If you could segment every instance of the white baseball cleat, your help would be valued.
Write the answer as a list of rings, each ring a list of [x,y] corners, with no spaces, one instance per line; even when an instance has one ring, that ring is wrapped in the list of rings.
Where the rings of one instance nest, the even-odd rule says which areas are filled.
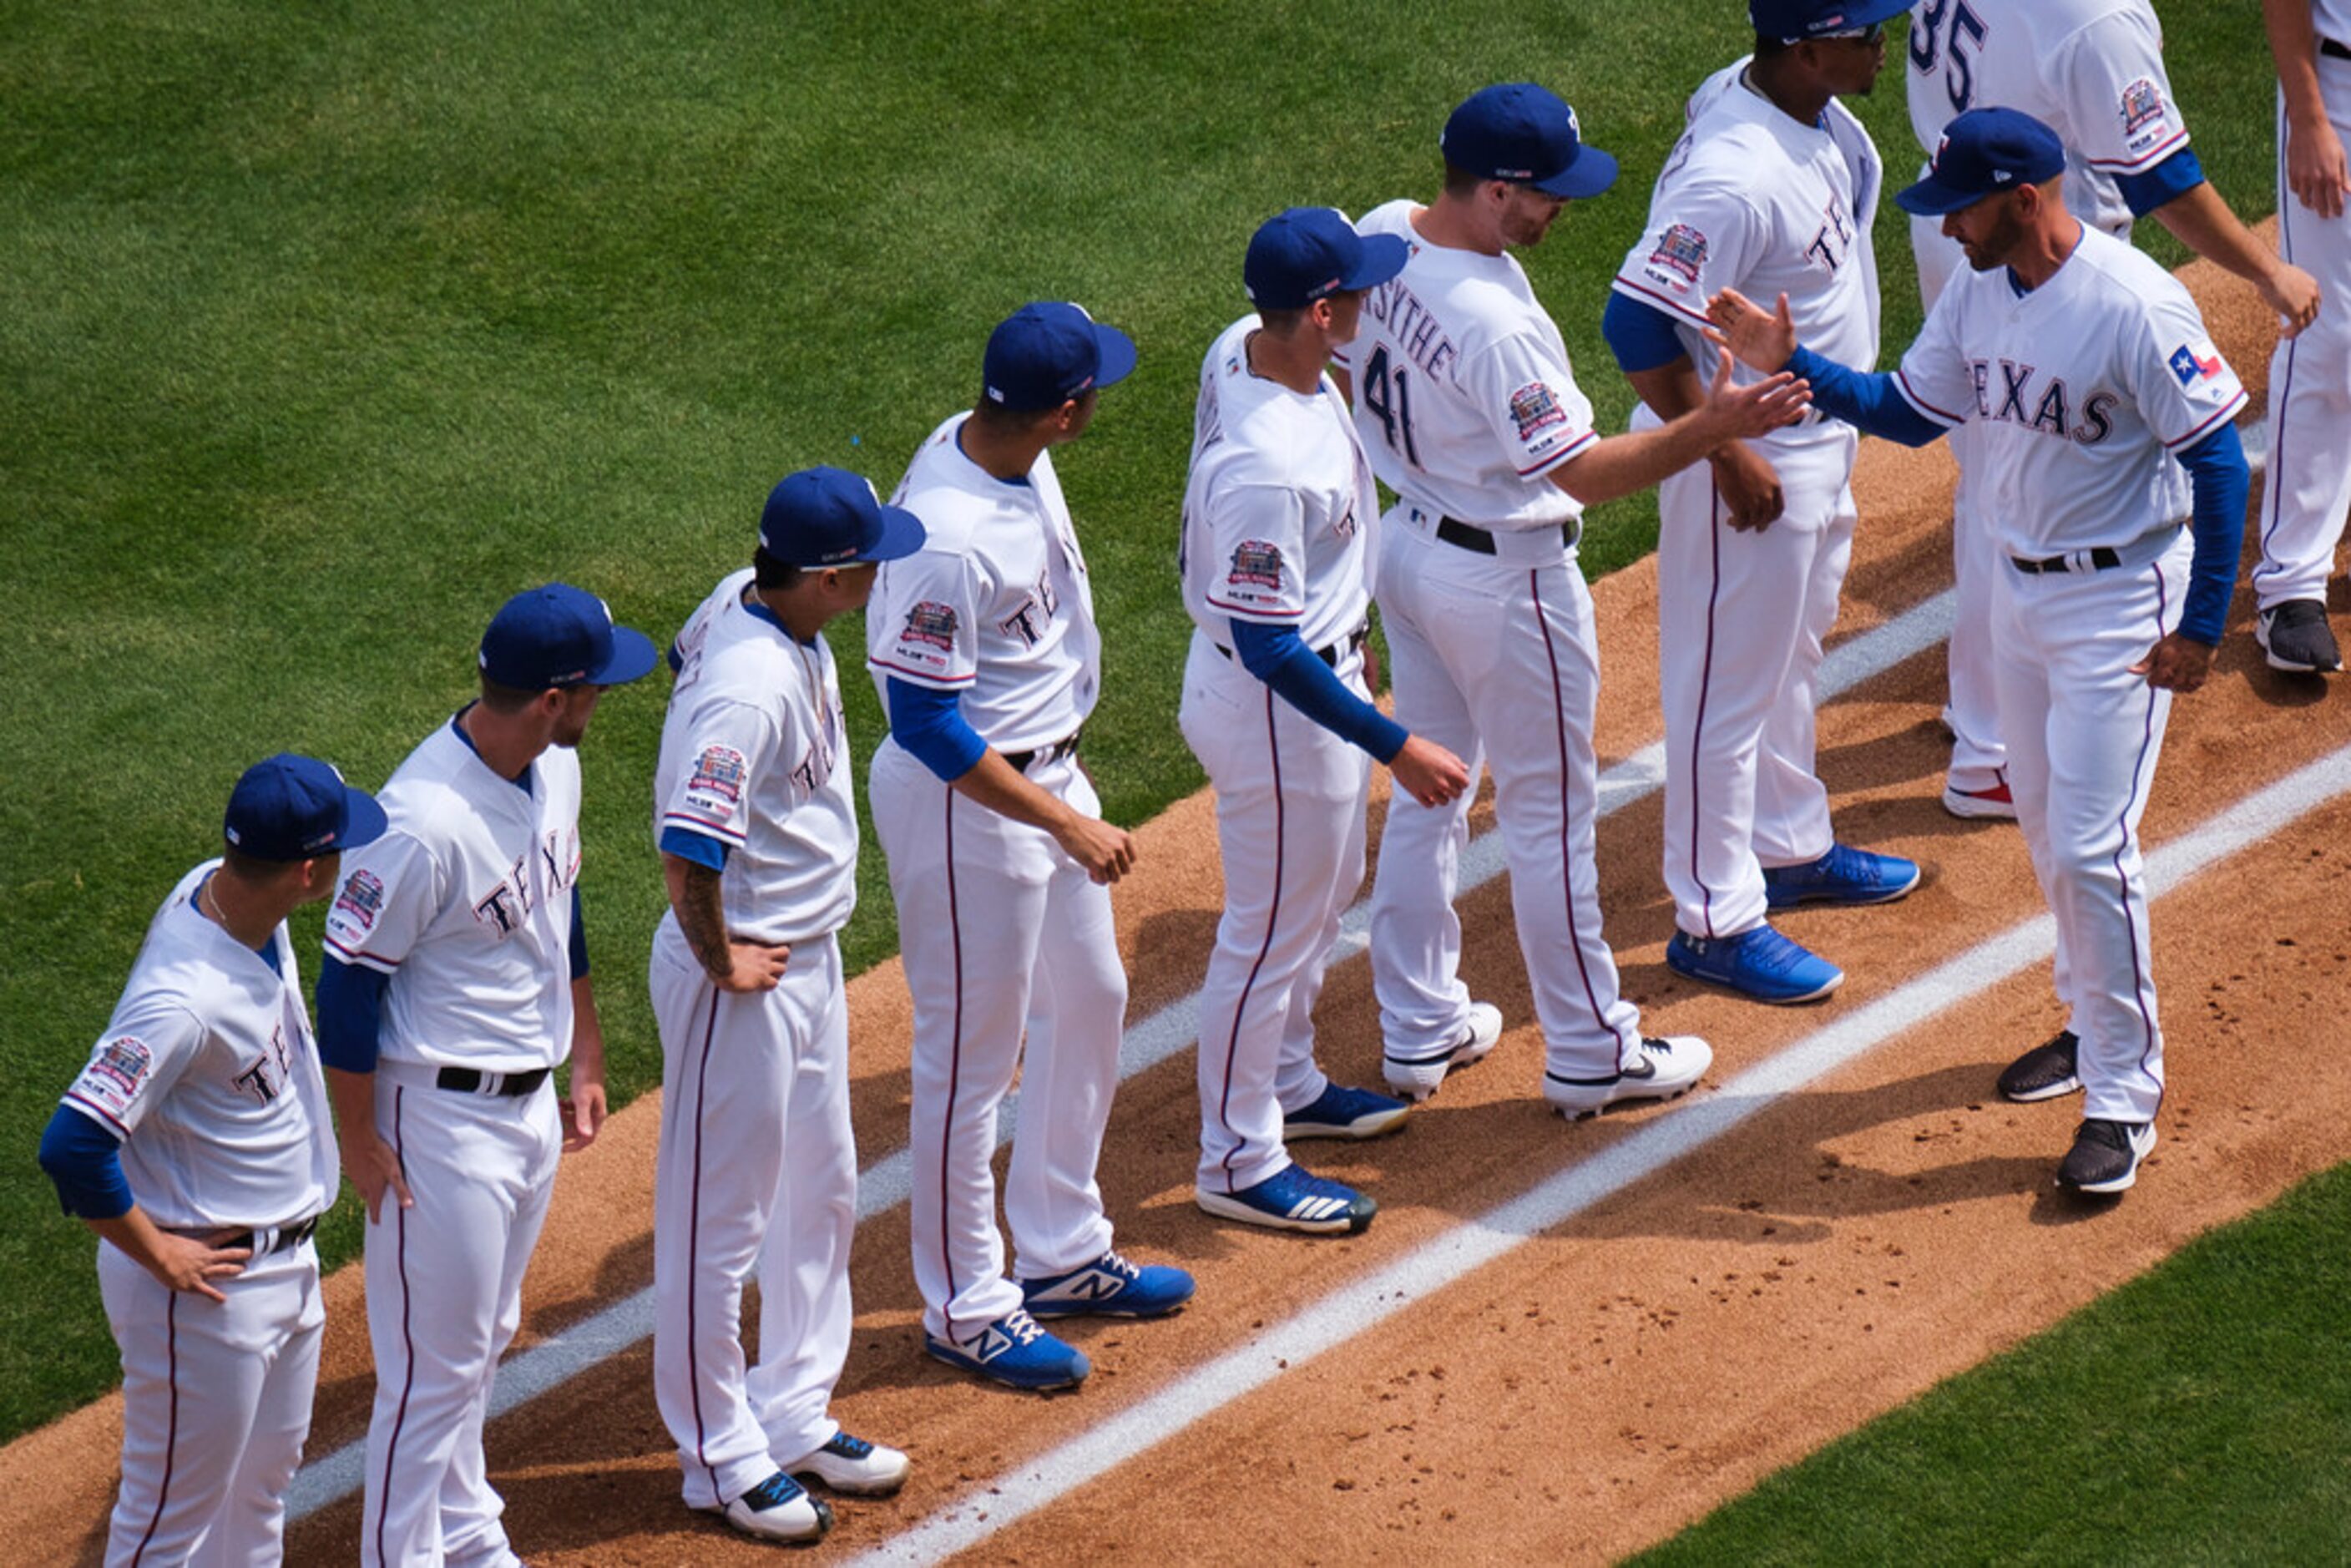
[[[1572,1078],[1546,1072],[1544,1097],[1556,1111],[1572,1121],[1593,1116],[1610,1104],[1636,1100],[1663,1100],[1676,1098],[1696,1085],[1713,1063],[1710,1045],[1698,1037],[1681,1036],[1661,1039],[1643,1037],[1636,1061],[1604,1078]]]
[[[818,1481],[836,1493],[862,1496],[885,1496],[896,1492],[904,1483],[911,1466],[906,1453],[855,1437],[844,1431],[838,1431],[826,1444],[781,1468],[799,1482]]]
[[[810,1495],[793,1478],[780,1469],[763,1482],[718,1509],[705,1510],[721,1513],[728,1524],[740,1532],[758,1539],[789,1543],[812,1542],[821,1538],[834,1524],[830,1505]]]
[[[1489,1003],[1472,1002],[1460,1034],[1449,1044],[1431,1052],[1404,1056],[1390,1052],[1383,1055],[1384,1079],[1390,1088],[1415,1103],[1429,1099],[1450,1071],[1479,1061],[1492,1050],[1502,1031],[1503,1019],[1499,1009]]]

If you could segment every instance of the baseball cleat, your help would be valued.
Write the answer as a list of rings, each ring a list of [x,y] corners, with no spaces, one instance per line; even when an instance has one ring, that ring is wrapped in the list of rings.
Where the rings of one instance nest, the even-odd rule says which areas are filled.
[[[1730,937],[1700,938],[1677,931],[1667,946],[1667,968],[1687,977],[1719,986],[1769,1005],[1795,1005],[1827,997],[1843,984],[1843,970],[1765,925]]]
[[[2294,673],[2335,674],[2342,669],[2342,659],[2322,603],[2312,600],[2292,600],[2259,612],[2254,633],[2271,668]]]
[[[1294,1163],[1263,1181],[1235,1193],[1219,1193],[1196,1186],[1196,1204],[1209,1215],[1266,1227],[1317,1234],[1354,1234],[1366,1229],[1378,1210],[1375,1201],[1337,1182],[1317,1177]]]
[[[2082,1123],[2070,1150],[2059,1167],[2056,1179],[2059,1186],[2089,1194],[2113,1194],[2133,1186],[2138,1167],[2158,1143],[2153,1123],[2129,1123],[2093,1118]]]
[[[1018,1389],[1045,1391],[1074,1386],[1088,1375],[1091,1364],[1084,1354],[1041,1329],[1024,1307],[987,1324],[977,1337],[963,1345],[925,1333],[925,1349],[935,1359]]]
[[[1175,1312],[1192,1299],[1196,1287],[1193,1277],[1184,1270],[1167,1266],[1136,1266],[1113,1250],[1093,1262],[1061,1275],[1021,1281],[1025,1307],[1031,1318],[1045,1320],[1085,1316],[1150,1318]]]
[[[818,1481],[837,1493],[862,1496],[887,1496],[899,1490],[908,1476],[911,1462],[904,1452],[850,1435],[839,1430],[825,1445],[782,1468],[799,1482]]]
[[[1776,910],[1817,901],[1847,905],[1871,904],[1895,901],[1906,896],[1921,880],[1917,862],[1900,857],[1872,852],[1836,843],[1822,858],[1803,865],[1764,868],[1767,907]]]
[[[788,1543],[811,1543],[821,1538],[835,1522],[829,1504],[810,1495],[793,1478],[780,1469],[764,1481],[718,1510],[727,1523],[740,1532],[758,1539]]]
[[[1712,1051],[1707,1041],[1695,1036],[1640,1039],[1637,1061],[1621,1066],[1614,1074],[1599,1078],[1568,1077],[1546,1071],[1543,1093],[1553,1109],[1572,1122],[1593,1116],[1610,1104],[1638,1100],[1670,1100],[1694,1087],[1712,1063]]]
[[[1391,1051],[1384,1055],[1384,1078],[1388,1086],[1415,1103],[1429,1098],[1450,1071],[1479,1061],[1492,1050],[1502,1031],[1503,1019],[1499,1009],[1489,1003],[1471,1003],[1461,1032],[1451,1043],[1434,1051],[1400,1055]]]
[[[1948,782],[1942,792],[1941,802],[1944,810],[1951,816],[1965,820],[2014,820],[2017,815],[2011,789],[2004,781],[1985,789],[1967,790]]]
[[[2011,1102],[2027,1103],[2058,1097],[2079,1090],[2082,1086],[2077,1066],[2078,1037],[2068,1029],[2019,1057],[2000,1073],[1997,1082],[1998,1092]]]
[[[1285,1113],[1283,1134],[1286,1141],[1317,1138],[1366,1139],[1400,1130],[1411,1109],[1408,1102],[1363,1090],[1343,1087],[1330,1083],[1314,1102],[1299,1111]]]

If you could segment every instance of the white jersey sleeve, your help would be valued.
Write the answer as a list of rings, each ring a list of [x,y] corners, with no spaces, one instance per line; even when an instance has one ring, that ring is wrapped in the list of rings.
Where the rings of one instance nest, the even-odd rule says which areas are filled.
[[[1681,327],[1696,330],[1706,325],[1706,303],[1723,287],[1735,287],[1748,277],[1757,253],[1769,240],[1768,225],[1748,197],[1721,179],[1708,177],[1681,182],[1677,173],[1693,151],[1687,133],[1672,152],[1653,200],[1646,230],[1627,256],[1614,283],[1614,291],[1667,313]]]
[[[935,689],[960,691],[975,684],[978,667],[977,586],[969,555],[926,549],[883,566],[867,614],[870,663],[883,674]]]
[[[2238,415],[2249,399],[2237,376],[2213,345],[2199,312],[2184,289],[2177,286],[2146,302],[2142,340],[2128,362],[2132,393],[2148,429],[2168,450],[2177,453],[2197,444]]]
[[[1455,377],[1458,385],[1485,419],[1521,479],[1545,475],[1599,442],[1591,405],[1575,383],[1568,366],[1534,335],[1513,332],[1462,360]]]
[[[1938,298],[1919,334],[1903,358],[1896,372],[1896,390],[1921,416],[1948,428],[1955,428],[1980,413],[1980,393],[1970,359],[1962,350],[1959,320],[1961,290],[1947,287]]]
[[[2162,57],[2160,27],[2150,8],[2137,7],[2109,12],[2079,29],[2063,43],[2046,68],[2050,88],[2065,104],[2077,152],[2088,167],[2110,177],[2143,173],[2189,145],[2189,132],[2175,102]]]
[[[1305,614],[1305,519],[1302,501],[1295,488],[1270,484],[1235,483],[1216,486],[1206,499],[1206,545],[1210,553],[1205,598],[1207,607],[1230,618],[1276,625],[1296,625]]]
[[[444,869],[429,847],[410,832],[396,828],[367,845],[345,854],[342,883],[329,910],[325,925],[325,946],[331,956],[388,975],[395,971],[431,926],[445,902]]]
[[[684,754],[692,759],[678,774],[662,804],[661,826],[681,828],[739,849],[748,841],[752,794],[778,754],[779,737],[772,716],[749,704],[715,695],[688,708],[684,730]]]
[[[63,1097],[63,1103],[99,1123],[119,1138],[129,1138],[156,1103],[165,1096],[203,1048],[206,1033],[204,1024],[184,1004],[165,995],[130,996],[110,1022],[108,1032]]]

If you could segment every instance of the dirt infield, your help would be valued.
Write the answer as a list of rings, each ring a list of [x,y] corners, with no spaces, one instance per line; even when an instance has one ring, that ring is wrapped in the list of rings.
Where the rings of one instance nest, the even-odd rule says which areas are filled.
[[[1693,1151],[1293,1368],[1229,1397],[1098,1479],[1041,1501],[970,1550],[976,1561],[1196,1560],[1388,1561],[1429,1552],[1604,1560],[1660,1538],[1766,1473],[2061,1316],[2341,1155],[2351,1060],[2297,1055],[2293,1076],[2249,1069],[2280,1040],[2319,1035],[2351,1005],[2351,943],[2307,929],[2294,911],[2341,907],[2351,874],[2351,799],[2338,799],[2161,899],[2153,918],[2172,1081],[2158,1148],[2138,1189],[2118,1206],[2061,1201],[2047,1182],[2077,1109],[2006,1106],[1990,1095],[1996,1068],[2057,1026],[2045,963],[2029,965],[1753,1113]],[[1466,977],[1513,1025],[1489,1061],[1457,1077],[1392,1140],[1310,1150],[1315,1167],[1374,1190],[1384,1212],[1363,1238],[1306,1240],[1209,1221],[1189,1201],[1197,1113],[1188,1051],[1135,1074],[1120,1090],[1102,1171],[1123,1249],[1195,1270],[1199,1300],[1173,1321],[1067,1325],[1097,1369],[1081,1392],[1047,1399],[980,1385],[923,1357],[901,1206],[867,1221],[855,1243],[856,1339],[835,1410],[849,1427],[908,1448],[914,1479],[897,1500],[842,1503],[828,1554],[878,1546],[928,1518],[985,1516],[1006,1477],[1126,1411],[1383,1267],[1430,1253],[1470,1221],[1569,1167],[1621,1157],[1651,1125],[1698,1108],[1724,1084],[2042,908],[2014,828],[1952,821],[1940,810],[1939,652],[1898,662],[1823,707],[1819,747],[1842,837],[1924,861],[1926,885],[1896,907],[1792,914],[1787,929],[1844,966],[1848,987],[1824,1007],[1771,1010],[1698,990],[1662,967],[1673,917],[1657,876],[1658,800],[1639,800],[1601,824],[1603,895],[1627,988],[1649,1031],[1705,1034],[1719,1062],[1694,1100],[1567,1126],[1541,1104],[1541,1054],[1500,879],[1465,897]],[[516,1548],[539,1564],[765,1562],[772,1553],[682,1508],[643,1342],[493,1423],[487,1447]],[[2351,699],[2261,668],[2241,596],[2211,686],[2178,705],[2145,832],[2159,848],[2351,738]],[[654,1099],[618,1115],[599,1148],[568,1165],[527,1291],[526,1344],[649,1285]],[[1208,800],[1192,797],[1142,828],[1143,867],[1117,899],[1137,1019],[1186,995],[1201,978],[1220,896]],[[1857,486],[1863,517],[1839,643],[1884,624],[1948,588],[1948,458],[1866,444]],[[0,1525],[26,1560],[95,1560],[115,1475],[119,1396],[0,1450]],[[1602,757],[1625,758],[1656,738],[1654,562],[1597,586],[1605,678]],[[907,998],[894,962],[852,985],[854,1122],[867,1166],[904,1144]],[[323,1456],[362,1436],[371,1384],[357,1268],[336,1276],[311,1453]],[[1321,1007],[1324,1063],[1341,1080],[1377,1082],[1377,1021],[1364,964],[1335,969]],[[2217,339],[2261,398],[2269,330],[2245,290],[2191,268]],[[288,1561],[345,1562],[356,1555],[357,1498],[344,1497],[293,1527]]]

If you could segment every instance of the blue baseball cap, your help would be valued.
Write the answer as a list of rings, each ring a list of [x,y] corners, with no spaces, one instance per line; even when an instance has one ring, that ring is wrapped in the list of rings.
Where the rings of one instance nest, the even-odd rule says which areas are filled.
[[[2065,150],[2057,134],[2039,120],[2011,108],[1971,109],[1949,123],[1924,178],[1897,193],[1894,200],[1906,212],[1923,216],[1939,216],[1960,211],[2001,192],[2041,183],[2065,171]]]
[[[1919,0],[1750,0],[1750,23],[1757,36],[1792,44],[1845,34],[1855,34],[1913,9]]]
[[[1092,390],[1115,383],[1133,371],[1136,362],[1135,346],[1123,331],[1097,322],[1080,306],[1064,302],[1031,302],[996,327],[987,346],[982,370],[987,401],[1012,411],[1053,409]]]
[[[1618,174],[1614,157],[1583,142],[1575,112],[1552,90],[1531,82],[1491,85],[1472,95],[1452,111],[1439,142],[1447,164],[1479,177],[1527,184],[1546,194],[1572,198],[1594,196],[1609,189]]]
[[[616,625],[604,601],[572,585],[557,582],[528,590],[509,599],[491,622],[481,642],[478,658],[481,674],[496,684],[528,692],[587,685],[613,685],[637,680],[653,670],[658,657],[653,642],[642,632]]]
[[[877,562],[909,556],[921,549],[927,536],[924,524],[909,510],[883,504],[869,479],[840,468],[821,465],[790,474],[773,487],[765,505],[759,529],[760,547],[769,557],[791,566],[818,569],[858,562]]]
[[[1410,257],[1410,247],[1402,237],[1390,235],[1363,236],[1342,212],[1330,207],[1293,207],[1273,216],[1257,229],[1248,247],[1243,274],[1247,296],[1261,309],[1298,309],[1338,292],[1365,288],[1397,277]]]
[[[347,785],[340,772],[328,763],[298,754],[279,753],[246,769],[232,791],[224,818],[224,839],[229,846],[257,860],[289,862],[335,853],[371,842],[387,830],[387,815],[371,794]]]

